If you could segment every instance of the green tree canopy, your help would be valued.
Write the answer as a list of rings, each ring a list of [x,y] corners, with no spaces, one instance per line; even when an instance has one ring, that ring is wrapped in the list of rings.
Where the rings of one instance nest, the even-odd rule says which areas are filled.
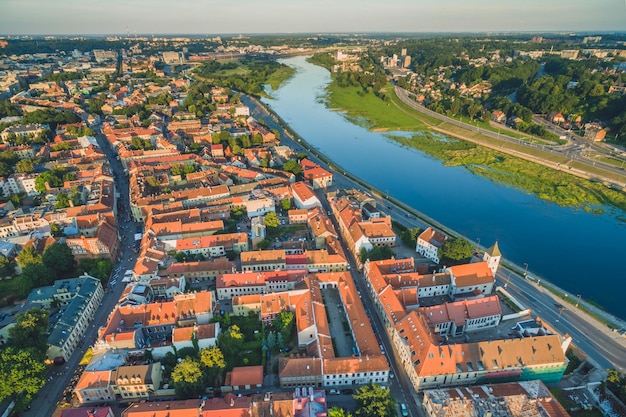
[[[32,308],[24,312],[18,313],[15,317],[16,321],[16,325],[9,329],[9,344],[20,349],[32,347],[41,352],[45,352],[47,345],[48,317],[48,312],[39,308]]]
[[[20,276],[21,280],[24,285],[23,292],[25,296],[33,288],[52,284],[55,278],[53,272],[42,263],[30,263],[22,268],[22,272]]]
[[[16,409],[23,410],[45,383],[44,376],[46,368],[43,362],[41,355],[31,349],[22,349],[9,347],[0,351],[0,402],[8,397],[12,397],[16,399]]]
[[[291,209],[291,200],[289,199],[282,199],[280,202],[281,208],[283,211],[287,211]]]
[[[357,405],[355,416],[360,417],[382,417],[395,416],[396,412],[395,408],[396,404],[396,399],[391,395],[390,390],[370,382],[368,385],[363,386],[357,390],[353,397],[356,401]]]
[[[0,254],[0,279],[7,277],[12,277],[15,273],[15,262],[12,260]]]
[[[474,250],[471,244],[466,240],[462,238],[450,238],[439,248],[438,253],[440,259],[440,263],[448,266],[460,264],[469,262],[472,256]]]
[[[60,277],[64,277],[73,272],[74,270],[74,259],[70,248],[64,243],[54,243],[46,248],[42,257],[43,264]]]
[[[285,171],[291,172],[295,175],[302,173],[302,168],[298,162],[297,160],[290,160],[286,162],[285,163],[282,168]]]
[[[22,173],[30,173],[34,172],[34,163],[32,159],[22,159],[16,163],[15,168],[17,172]]]
[[[223,331],[218,337],[218,345],[224,355],[227,364],[231,364],[235,363],[235,357],[239,352],[244,341],[244,336],[240,329],[237,325],[234,324],[229,327],[227,331]]]
[[[19,253],[16,258],[17,263],[21,268],[25,268],[29,264],[42,264],[42,258],[40,254],[31,246],[25,246]]]
[[[273,327],[281,334],[284,340],[289,340],[293,329],[295,324],[295,316],[293,312],[284,310],[277,315],[272,322]]]
[[[264,218],[264,222],[265,226],[273,228],[277,228],[279,226],[280,222],[275,212],[270,212],[266,214]]]
[[[110,276],[113,269],[113,263],[108,259],[103,258],[101,259],[85,259],[81,260],[78,266],[77,273],[81,275],[86,272],[89,275],[99,279],[102,283],[106,283],[106,281]]]

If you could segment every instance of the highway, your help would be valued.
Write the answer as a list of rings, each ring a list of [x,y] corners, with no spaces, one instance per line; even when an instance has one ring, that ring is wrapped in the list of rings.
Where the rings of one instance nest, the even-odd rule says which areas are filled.
[[[626,372],[626,338],[612,332],[609,328],[576,307],[558,298],[534,280],[528,279],[506,268],[501,265],[497,273],[497,283],[504,288],[523,305],[531,309],[533,316],[538,316],[546,323],[562,334],[568,334],[572,337],[574,345],[581,349],[594,362],[601,368],[616,368],[622,372]],[[562,312],[556,305],[563,305]]]

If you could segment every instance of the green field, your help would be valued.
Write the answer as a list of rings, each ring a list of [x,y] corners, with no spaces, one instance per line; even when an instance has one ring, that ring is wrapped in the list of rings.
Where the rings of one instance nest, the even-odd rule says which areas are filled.
[[[362,88],[358,87],[340,87],[335,83],[331,83],[328,89],[328,107],[335,109],[339,109],[346,112],[348,118],[355,123],[373,130],[394,130],[415,131],[425,129],[427,126],[421,121],[412,116],[401,111],[392,103],[385,102],[373,94],[367,93],[360,95]]]
[[[295,74],[296,70],[290,67],[284,67],[273,73],[268,77],[267,82],[271,87],[271,88],[275,90],[279,88],[281,84],[290,78]]]

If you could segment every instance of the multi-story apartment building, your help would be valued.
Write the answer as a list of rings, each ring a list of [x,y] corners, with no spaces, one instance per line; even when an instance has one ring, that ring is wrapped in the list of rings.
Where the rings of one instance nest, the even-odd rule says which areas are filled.
[[[76,293],[70,300],[65,297],[66,291],[61,291],[58,295],[61,304],[66,303],[57,322],[53,324],[52,330],[48,338],[48,345],[47,356],[51,361],[60,356],[67,361],[75,349],[83,340],[83,336],[90,322],[94,317],[95,313],[101,302],[104,292],[99,280],[93,277],[87,276],[78,279],[83,281],[76,285]],[[64,286],[59,286],[53,291],[62,290]]]

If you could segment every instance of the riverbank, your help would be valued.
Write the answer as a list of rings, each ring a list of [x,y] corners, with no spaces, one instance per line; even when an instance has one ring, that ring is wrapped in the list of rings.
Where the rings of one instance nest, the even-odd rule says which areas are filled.
[[[345,112],[346,118],[352,122],[373,131],[396,131],[417,132],[412,138],[389,134],[390,138],[404,145],[423,151],[451,166],[464,166],[473,173],[495,182],[519,188],[540,198],[567,207],[578,207],[590,212],[600,213],[604,204],[626,211],[626,193],[610,188],[613,181],[626,181],[621,177],[609,174],[595,167],[590,168],[594,172],[590,174],[586,165],[574,160],[542,150],[540,145],[531,148],[528,144],[515,143],[486,136],[474,130],[469,130],[434,118],[409,106],[401,100],[392,88],[387,93],[391,98],[389,102],[385,102],[372,93],[363,92],[360,87],[353,86],[341,87],[334,81],[327,87],[326,103],[327,107]],[[437,132],[475,145],[460,147],[449,146],[446,150],[441,145],[441,138],[427,132]],[[602,183],[600,179],[604,180],[609,186]]]
[[[378,189],[354,175],[322,153],[309,143],[301,136],[278,114],[269,106],[254,98],[251,98],[257,105],[263,107],[267,113],[271,115],[272,119],[281,126],[285,134],[282,138],[288,141],[287,145],[302,147],[321,161],[326,164],[329,169],[333,170],[336,177],[342,175],[379,198],[385,200],[390,204],[429,225],[438,229],[451,236],[464,238],[469,241],[474,241],[467,237],[414,208],[388,195],[382,190]],[[554,296],[567,302],[576,302],[576,309],[580,310],[580,314],[585,314],[588,320],[596,323],[598,327],[603,327],[608,330],[618,328],[626,328],[626,322],[583,299],[579,299],[574,295],[547,280],[543,277],[533,273],[528,273],[528,279],[533,282],[541,284],[543,289],[550,291]],[[522,278],[526,275],[525,268],[505,258],[502,261],[503,267]],[[477,245],[479,250],[484,251],[485,247]]]

